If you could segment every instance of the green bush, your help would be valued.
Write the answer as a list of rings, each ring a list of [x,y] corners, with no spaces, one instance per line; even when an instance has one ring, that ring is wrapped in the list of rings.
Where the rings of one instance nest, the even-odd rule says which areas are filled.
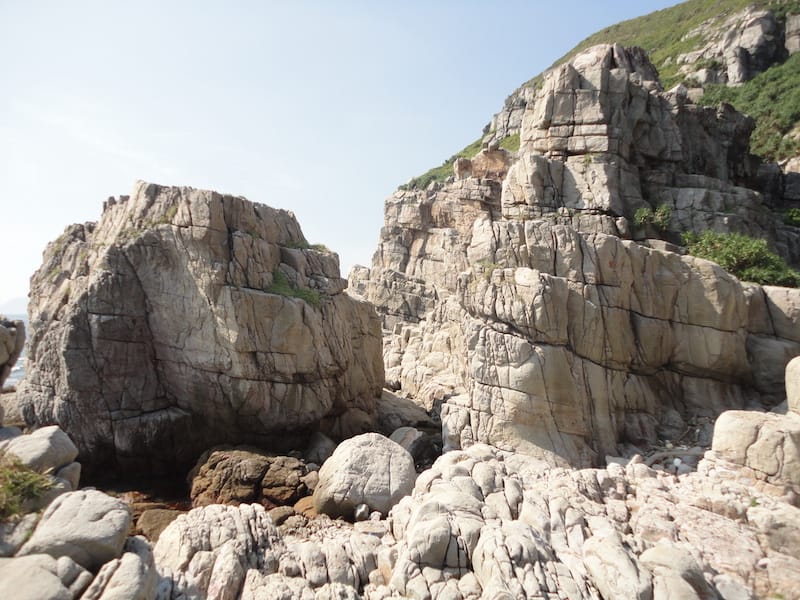
[[[301,299],[313,307],[318,308],[321,302],[321,294],[315,290],[307,288],[297,288],[292,286],[284,273],[277,267],[273,272],[273,282],[265,291],[272,294]]]
[[[715,262],[741,280],[753,282],[764,285],[776,285],[788,287],[800,287],[800,273],[790,268],[781,257],[769,250],[766,240],[753,238],[740,234],[732,233],[728,234],[706,231],[701,234],[690,233],[684,234],[683,240],[689,254]]]
[[[782,213],[784,223],[796,227],[800,227],[800,208],[791,208]]]
[[[666,204],[661,204],[654,211],[649,207],[641,207],[635,212],[633,221],[636,227],[641,228],[652,225],[661,232],[668,228],[672,214],[672,210],[670,206]]]
[[[7,454],[0,454],[0,522],[20,513],[26,501],[38,498],[53,485],[47,476],[39,473],[22,464],[17,457]]]

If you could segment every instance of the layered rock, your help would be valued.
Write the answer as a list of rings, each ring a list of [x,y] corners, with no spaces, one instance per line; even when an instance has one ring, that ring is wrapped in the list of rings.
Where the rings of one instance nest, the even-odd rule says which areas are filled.
[[[641,51],[599,45],[549,73],[522,116],[519,155],[502,180],[470,177],[422,190],[398,191],[385,202],[385,223],[371,269],[353,270],[350,289],[375,303],[389,331],[384,350],[388,385],[431,409],[441,405],[446,447],[459,449],[477,441],[534,455],[555,464],[590,465],[619,452],[619,443],[643,445],[682,434],[698,418],[713,418],[725,409],[775,405],[783,399],[783,368],[790,358],[800,353],[799,291],[742,283],[712,263],[682,254],[673,245],[684,231],[734,231],[774,240],[776,249],[793,261],[800,257],[800,236],[763,206],[761,194],[744,186],[756,172],[746,146],[753,123],[730,109],[699,108],[679,94],[661,92],[653,69]],[[633,218],[641,210],[667,215],[658,225]]]
[[[308,432],[321,428],[339,437],[371,428],[375,404],[383,382],[379,324],[371,307],[342,293],[346,283],[339,275],[337,255],[310,247],[292,213],[209,191],[139,183],[131,196],[107,201],[100,222],[72,226],[45,251],[44,264],[33,278],[30,304],[32,335],[27,376],[17,398],[30,425],[59,423],[78,445],[84,462],[161,469],[187,465],[212,444],[231,442],[276,446],[297,444]]]

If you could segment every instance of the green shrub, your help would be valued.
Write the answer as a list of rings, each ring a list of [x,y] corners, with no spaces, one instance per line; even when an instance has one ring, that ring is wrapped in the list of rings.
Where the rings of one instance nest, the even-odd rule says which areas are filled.
[[[39,497],[52,486],[50,479],[46,476],[39,473],[22,464],[17,457],[7,454],[0,454],[0,522],[20,513],[26,501],[33,500]]]
[[[791,208],[782,213],[784,223],[796,227],[800,227],[800,208]]]
[[[318,308],[321,302],[321,294],[315,290],[307,288],[297,288],[292,286],[284,273],[277,267],[273,272],[273,282],[265,291],[272,294],[301,299],[313,307]]]
[[[641,207],[635,212],[633,221],[635,226],[639,228],[643,228],[649,225],[653,226],[660,231],[664,231],[668,228],[672,214],[672,210],[670,206],[666,204],[660,204],[654,212],[650,207]]]
[[[661,204],[655,209],[653,217],[653,223],[657,229],[664,231],[668,228],[672,214],[672,207],[666,204]]]
[[[683,239],[689,254],[715,262],[741,280],[754,282],[764,285],[776,285],[788,287],[800,287],[800,273],[790,268],[781,257],[770,251],[765,240],[734,233],[728,234],[706,231],[701,234],[690,233],[684,234]]]

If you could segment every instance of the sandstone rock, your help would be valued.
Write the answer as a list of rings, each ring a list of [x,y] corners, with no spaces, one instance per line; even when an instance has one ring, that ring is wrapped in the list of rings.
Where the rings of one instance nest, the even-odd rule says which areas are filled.
[[[48,426],[36,430],[30,434],[16,437],[8,442],[3,450],[17,456],[23,464],[39,472],[56,471],[73,463],[78,454],[78,450],[68,435],[57,426]],[[69,471],[68,476],[73,479],[74,473]],[[78,467],[78,477],[80,472]]]
[[[33,555],[10,559],[0,559],[0,588],[7,593],[13,593],[14,600],[40,600],[46,598],[50,600],[77,600],[92,580],[92,575],[67,556],[63,556],[57,559],[47,554],[33,554]]]
[[[141,532],[144,537],[154,544],[157,542],[160,535],[167,526],[179,516],[184,513],[182,511],[169,509],[149,509],[143,511],[136,524],[137,530]]]
[[[27,375],[17,396],[29,424],[59,424],[79,447],[84,468],[106,464],[141,470],[171,470],[183,467],[209,446],[226,442],[300,445],[308,430],[319,428],[345,436],[371,420],[383,381],[379,324],[371,307],[344,294],[336,254],[308,247],[293,214],[235,197],[189,188],[173,188],[138,182],[132,195],[108,202],[99,223],[71,226],[45,253],[44,263],[31,283],[31,321],[37,328],[32,332]]]
[[[13,556],[17,552],[24,542],[29,539],[39,519],[39,515],[34,512],[30,512],[17,518],[7,519],[0,523],[0,557],[8,557]]]
[[[24,322],[20,320],[11,321],[0,314],[0,389],[2,389],[4,383],[10,374],[16,362],[23,350],[26,338]],[[0,426],[3,422],[3,418],[0,412]]]
[[[352,518],[355,507],[363,503],[385,515],[401,498],[409,493],[413,487],[416,476],[413,459],[410,454],[397,444],[379,434],[369,433],[342,442],[322,467],[319,473],[319,482],[313,494],[315,511],[335,517],[341,516]]]
[[[191,484],[190,496],[194,507],[215,504],[261,503],[267,508],[293,504],[300,498],[310,493],[303,480],[307,472],[305,464],[298,459],[284,456],[274,456],[254,448],[240,447],[222,447],[212,449],[201,456],[189,477]]]
[[[17,556],[37,554],[47,554],[55,558],[68,557],[84,568],[94,571],[107,562],[120,556],[132,521],[130,509],[126,503],[95,490],[82,490],[62,494],[47,507],[31,537],[18,552]]]

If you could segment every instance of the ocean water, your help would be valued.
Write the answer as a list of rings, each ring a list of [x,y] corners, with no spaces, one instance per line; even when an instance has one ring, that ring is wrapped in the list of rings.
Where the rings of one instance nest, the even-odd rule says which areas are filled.
[[[15,386],[19,383],[24,376],[25,372],[24,368],[25,364],[25,359],[27,348],[27,343],[25,348],[15,364],[9,377],[4,384],[4,387]],[[4,316],[10,320],[22,320],[25,324],[27,336],[29,333],[29,326],[27,316],[18,314],[8,314]]]

